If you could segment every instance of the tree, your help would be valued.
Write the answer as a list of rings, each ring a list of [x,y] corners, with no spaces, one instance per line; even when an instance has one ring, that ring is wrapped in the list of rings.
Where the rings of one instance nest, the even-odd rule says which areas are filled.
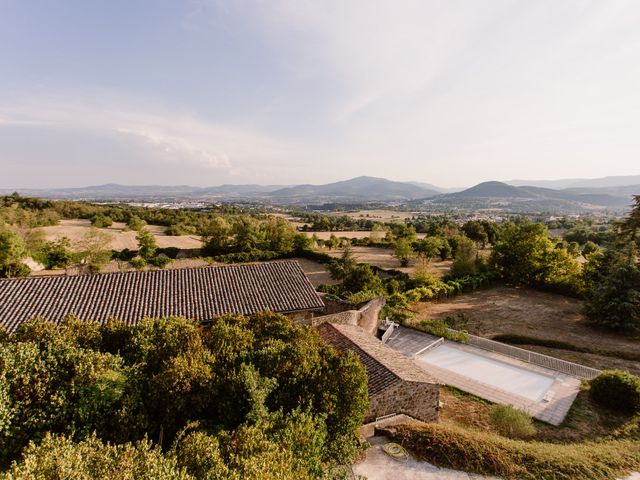
[[[463,231],[468,238],[479,244],[484,248],[489,239],[489,237],[485,229],[483,224],[479,221],[469,221],[464,224],[462,228]]]
[[[131,230],[135,231],[139,231],[147,225],[147,223],[138,216],[136,215],[131,215],[128,220],[126,226]]]
[[[0,227],[0,267],[20,262],[27,256],[27,251],[25,243],[19,234],[13,229],[4,225],[4,227]]]
[[[204,226],[201,233],[205,246],[204,248],[205,252],[211,255],[216,255],[226,253],[229,243],[231,232],[231,227],[227,221],[221,216],[215,216]]]
[[[476,274],[477,272],[478,252],[475,243],[470,239],[464,236],[461,236],[458,241],[456,251],[451,269],[449,275],[453,278],[457,278]]]
[[[597,325],[623,332],[635,332],[640,331],[640,270],[636,248],[632,242],[622,248],[610,248],[601,256],[592,256],[585,268],[586,281],[588,288],[584,305],[584,311],[588,319]]]
[[[442,238],[433,236],[430,236],[413,243],[413,249],[422,262],[425,263],[429,262],[432,258],[440,256],[442,251],[445,247],[446,240]]]
[[[89,265],[92,271],[99,271],[104,265],[108,263],[111,257],[111,250],[110,248],[112,236],[107,233],[102,231],[97,228],[93,227],[77,242],[77,248],[81,262]]]
[[[91,220],[91,223],[93,227],[100,228],[105,228],[109,227],[113,224],[113,220],[112,218],[101,213],[97,213]]]
[[[580,289],[580,265],[563,247],[557,248],[553,241],[549,238],[546,227],[542,224],[523,221],[517,224],[508,223],[503,226],[500,240],[494,245],[490,261],[495,270],[503,276],[507,281],[533,286],[537,286],[570,293],[577,293]]]
[[[157,248],[157,244],[154,236],[147,229],[143,229],[137,234],[136,238],[139,244],[138,253],[141,258],[146,261],[149,261],[155,257]]]
[[[414,256],[414,252],[410,240],[407,238],[404,237],[397,239],[394,245],[394,256],[399,260],[401,267],[406,267],[409,263],[410,259]]]
[[[383,283],[380,277],[372,268],[369,264],[359,264],[347,274],[342,283],[344,290],[349,293],[355,293],[363,291],[367,291],[375,293],[382,293],[384,289]]]
[[[343,281],[358,265],[350,247],[346,247],[339,258],[331,261],[328,266],[329,273],[333,279]]]
[[[30,269],[21,262],[27,255],[26,244],[19,234],[12,228],[5,226],[0,226],[0,277],[22,277],[28,275]]]
[[[586,258],[590,255],[600,251],[600,249],[597,244],[591,241],[587,241],[584,246],[582,250],[582,255]]]
[[[328,249],[331,250],[337,248],[340,244],[340,240],[333,234],[331,234],[329,239],[324,242]]]
[[[637,234],[640,229],[640,195],[634,195],[634,203],[631,211],[625,220],[621,223],[620,227],[620,231],[623,238],[630,239],[635,239]]]
[[[63,237],[55,241],[46,242],[43,246],[38,257],[47,269],[64,268],[71,264],[72,260],[72,254],[70,250],[71,245],[70,241],[67,237]]]

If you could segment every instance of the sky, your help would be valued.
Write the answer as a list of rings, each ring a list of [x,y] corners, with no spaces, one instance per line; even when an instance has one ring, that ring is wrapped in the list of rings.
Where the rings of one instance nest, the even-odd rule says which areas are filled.
[[[226,0],[0,0],[0,188],[45,188],[95,185],[103,183],[188,185],[325,183],[362,175],[432,183],[444,187],[462,187],[488,180],[577,178],[640,174],[640,3],[636,0],[437,0]]]

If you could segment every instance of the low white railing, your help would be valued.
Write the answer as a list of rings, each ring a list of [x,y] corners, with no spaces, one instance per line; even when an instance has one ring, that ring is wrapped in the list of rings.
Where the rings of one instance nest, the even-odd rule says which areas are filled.
[[[420,350],[414,354],[414,358],[415,358],[429,350],[435,348],[440,345],[444,343],[445,339],[442,337],[428,345]]]
[[[535,352],[488,339],[468,334],[468,344],[493,352],[498,353],[525,361],[529,363],[561,372],[570,375],[590,380],[594,378],[602,372],[600,370],[578,364]],[[446,329],[452,334],[457,334],[461,332],[453,329]]]
[[[396,325],[392,324],[390,324],[387,329],[383,335],[381,339],[382,343],[386,343],[388,339],[389,339],[393,332],[396,327]]]

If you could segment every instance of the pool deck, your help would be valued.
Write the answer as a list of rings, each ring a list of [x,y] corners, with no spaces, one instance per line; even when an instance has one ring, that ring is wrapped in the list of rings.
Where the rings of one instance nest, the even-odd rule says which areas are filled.
[[[482,383],[472,378],[449,371],[430,364],[426,365],[422,362],[415,363],[427,371],[443,384],[452,386],[499,404],[511,405],[516,408],[526,411],[536,419],[555,425],[560,425],[566,416],[580,389],[581,382],[578,378],[531,364],[514,358],[482,349],[474,346],[466,345],[451,341],[444,341],[447,346],[455,348],[544,375],[554,377],[555,381],[548,391],[549,400],[536,402],[530,399],[496,387]],[[437,340],[438,337],[414,330],[402,327],[398,327],[386,344],[411,358],[424,347]]]

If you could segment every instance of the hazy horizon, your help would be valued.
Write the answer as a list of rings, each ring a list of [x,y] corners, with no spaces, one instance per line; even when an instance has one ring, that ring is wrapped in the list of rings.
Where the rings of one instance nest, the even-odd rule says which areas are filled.
[[[36,1],[5,0],[0,6],[0,188],[61,188],[115,183],[131,185],[323,184],[363,175],[428,183],[445,188],[463,188],[485,181],[581,179],[638,174],[640,109],[640,6],[637,2],[492,0],[488,1],[329,1],[222,2],[217,0],[112,2],[97,3],[74,0],[55,5]]]

